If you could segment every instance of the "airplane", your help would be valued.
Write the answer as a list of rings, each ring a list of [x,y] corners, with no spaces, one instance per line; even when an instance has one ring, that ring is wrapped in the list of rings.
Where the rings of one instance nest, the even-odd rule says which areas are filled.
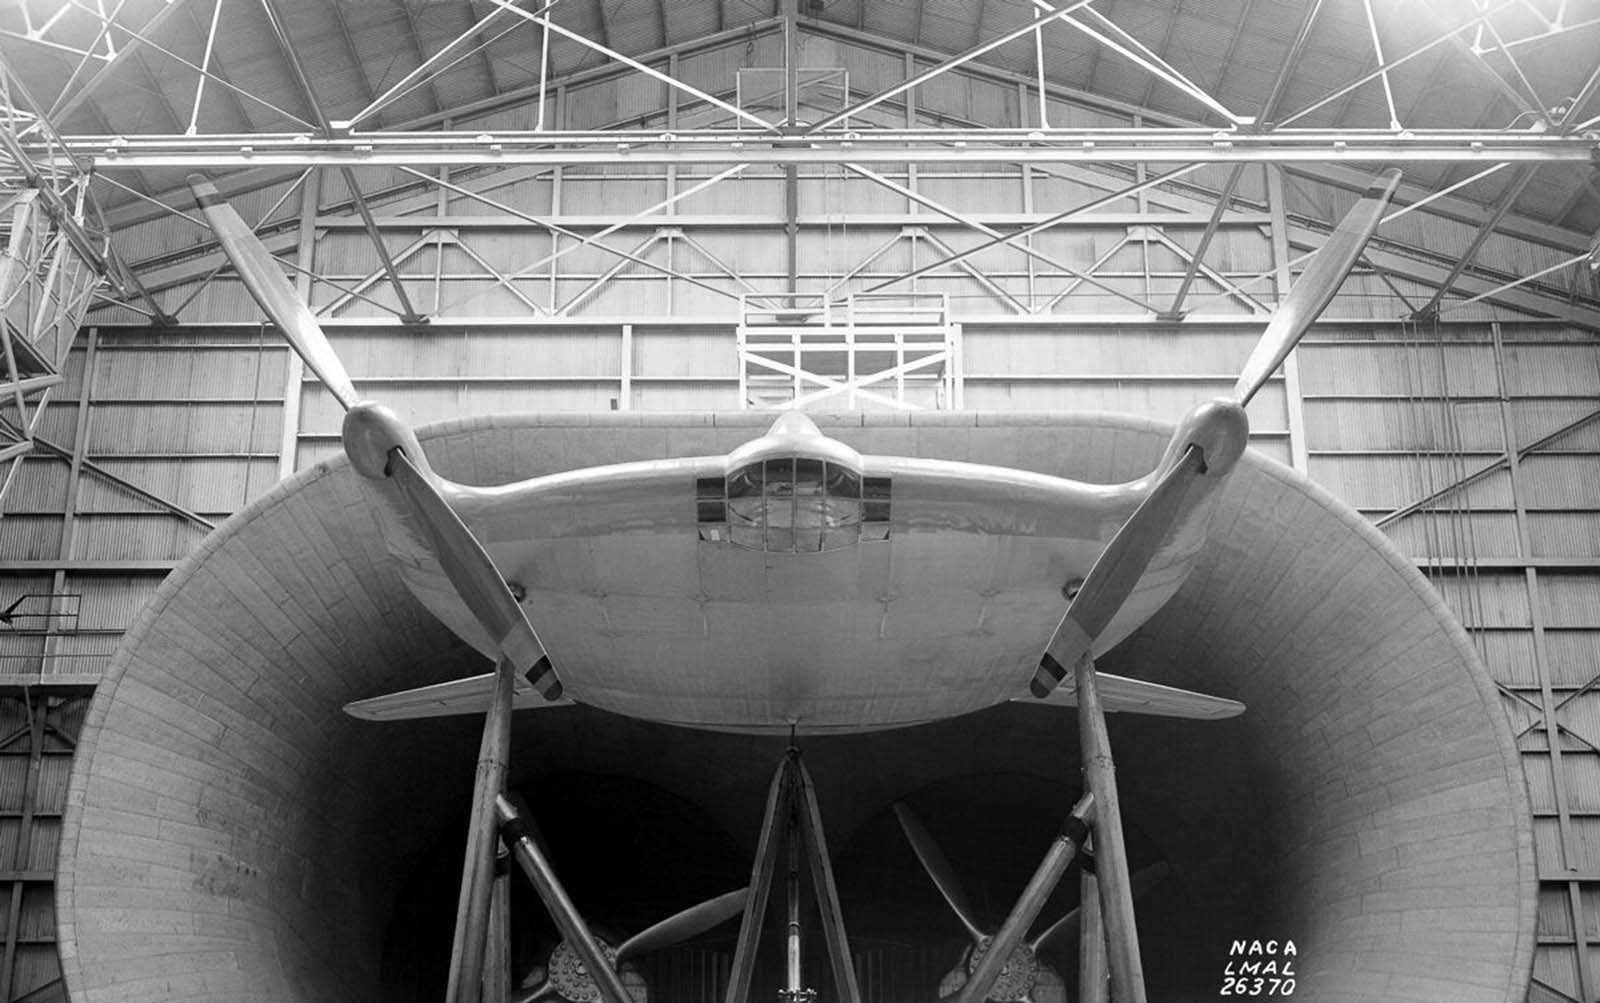
[[[889,729],[945,719],[1013,700],[1077,708],[1087,792],[958,994],[958,1003],[986,1000],[1056,883],[1093,833],[1111,991],[1119,1000],[1145,997],[1105,712],[1121,711],[1215,720],[1243,712],[1233,700],[1097,672],[1094,661],[1140,627],[1176,593],[1198,561],[1220,490],[1247,445],[1246,407],[1332,298],[1373,233],[1401,177],[1393,168],[1381,174],[1330,235],[1273,315],[1229,395],[1199,402],[1182,419],[1154,470],[1125,484],[1094,484],[998,466],[858,453],[798,412],[784,412],[765,434],[726,454],[604,465],[489,487],[455,483],[434,472],[412,428],[383,405],[362,400],[313,315],[272,257],[207,179],[190,176],[196,201],[253,298],[344,409],[343,448],[357,474],[383,485],[374,515],[406,587],[447,627],[496,664],[489,674],[352,703],[349,713],[378,721],[471,712],[485,714],[458,906],[447,1003],[476,1001],[483,984],[498,826],[594,984],[592,998],[625,1003],[632,998],[606,953],[559,885],[518,813],[503,797],[512,709],[577,703],[616,713],[694,728],[802,737]],[[742,907],[741,946],[758,930],[772,868],[766,835],[783,825],[782,809],[802,802],[809,778],[786,762],[775,777],[756,867]],[[843,999],[856,999],[837,901],[823,923]],[[832,885],[815,824],[812,857],[820,898]],[[735,987],[754,960],[743,948],[735,957]]]

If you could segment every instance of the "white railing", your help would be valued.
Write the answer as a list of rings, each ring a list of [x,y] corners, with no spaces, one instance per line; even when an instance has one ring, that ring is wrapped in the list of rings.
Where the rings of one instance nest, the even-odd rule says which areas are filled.
[[[953,409],[962,407],[960,328],[949,318],[948,299],[943,293],[856,293],[839,302],[821,294],[781,293],[742,296],[737,339],[742,407],[762,409],[802,409],[831,406],[849,409]]]

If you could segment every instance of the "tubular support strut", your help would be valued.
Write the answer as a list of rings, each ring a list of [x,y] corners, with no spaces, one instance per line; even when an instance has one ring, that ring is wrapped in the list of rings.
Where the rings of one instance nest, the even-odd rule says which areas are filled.
[[[632,999],[612,964],[606,958],[602,949],[558,879],[527,825],[511,802],[502,795],[494,801],[502,837],[534,887],[568,945],[578,954],[606,1003],[632,1003]]]
[[[788,842],[792,859],[796,843],[807,858],[823,933],[835,981],[835,998],[844,1003],[861,1003],[813,782],[798,749],[791,747],[779,764],[770,786],[725,1002],[748,1003],[760,932],[782,842]],[[798,987],[798,950],[788,964],[790,989],[784,996],[797,1002],[807,998],[807,991]],[[786,947],[799,948],[798,916],[791,911],[791,927],[786,932]],[[795,883],[791,885],[791,907],[797,900]]]
[[[1001,975],[1007,963],[1073,861],[1089,834],[1088,824],[1098,811],[1095,794],[1086,793],[1076,804],[1013,908],[996,934],[959,995],[956,1003],[982,1003]]]

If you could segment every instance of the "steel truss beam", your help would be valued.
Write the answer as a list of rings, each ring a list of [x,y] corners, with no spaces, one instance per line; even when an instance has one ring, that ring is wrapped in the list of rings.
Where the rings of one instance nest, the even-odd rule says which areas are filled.
[[[81,149],[100,170],[137,170],[146,165],[193,166],[186,158],[212,166],[283,166],[291,161],[351,168],[399,163],[425,166],[613,164],[771,164],[793,169],[798,164],[1113,162],[1196,164],[1216,162],[1321,163],[1426,160],[1497,165],[1586,160],[1600,155],[1600,136],[1473,129],[1411,133],[1388,130],[1298,130],[1254,128],[1249,119],[1226,115],[1244,129],[1179,126],[1100,129],[997,128],[879,129],[836,116],[840,128],[814,125],[803,139],[744,129],[529,131],[503,133],[352,131],[323,117],[300,72],[300,80],[320,134],[103,137],[74,136],[67,150]],[[962,57],[937,54],[930,69],[852,106],[853,113],[910,91],[921,82],[958,69]],[[578,39],[614,61],[663,80],[696,99],[738,114],[712,93],[699,91],[593,41]],[[1082,3],[1055,6],[1035,0],[1040,11],[1050,13],[1024,27],[1023,35],[1080,7],[1100,30],[1116,34],[1120,29]],[[527,11],[505,0],[491,0],[497,13],[514,22],[535,22],[548,29],[548,3]],[[1180,89],[1189,81],[1163,75],[1160,57],[1129,40],[1125,54]],[[1379,53],[1379,73],[1478,23],[1500,7],[1482,8],[1478,17],[1387,64]],[[387,270],[408,316],[415,317],[391,264]],[[1203,252],[1193,258],[1186,286],[1203,270]],[[943,264],[964,268],[968,252],[951,255]],[[376,224],[364,217],[361,223],[376,240]],[[421,66],[412,86],[428,83]],[[258,0],[273,19],[272,0]],[[1170,309],[1179,310],[1185,296],[1180,293]],[[1029,232],[999,238],[1008,243]],[[1583,104],[1574,100],[1569,117]]]
[[[1031,22],[961,53],[947,56],[936,65],[863,101],[857,103],[807,129],[807,134],[814,135],[846,121],[871,107],[907,92],[927,81],[952,70],[1004,44],[1040,29],[1044,21]],[[1068,21],[1071,12],[1088,6],[1091,0],[1075,0],[1062,9],[1048,8],[1050,20]]]
[[[1234,113],[1123,29],[1093,7],[1084,6],[1084,14],[1095,21],[1099,27],[1093,27],[1078,19],[1065,16],[1045,0],[1032,0],[1034,7],[1061,17],[1065,22],[1100,44],[1103,50],[1116,52],[1152,74],[1153,78],[1164,81],[1199,102],[1235,126],[1252,125],[1255,119]]]
[[[531,14],[504,0],[491,0],[497,8],[505,10],[599,53],[607,58],[623,64],[686,93],[695,99],[709,103],[762,130],[776,130],[777,126],[701,90],[654,69],[648,65],[559,25],[544,16]]]
[[[1165,316],[1174,319],[1181,319],[1186,297],[1201,268],[1203,261],[1244,170],[1244,164],[1235,164],[1219,194],[1212,215],[1190,260],[1190,265]],[[1274,123],[1278,105],[1286,88],[1293,69],[1300,59],[1322,5],[1322,0],[1312,0],[1303,15],[1300,26],[1257,118],[1262,123]]]
[[[146,40],[146,34],[156,31],[165,20],[177,13],[184,5],[185,0],[175,0],[155,12],[137,32],[129,30],[115,20],[122,9],[121,4],[102,20],[101,33],[96,42],[107,36],[113,26],[128,31],[128,37],[114,55],[106,59],[90,79],[75,90],[73,86],[95,53],[86,53],[83,62],[77,67],[55,103],[46,116],[55,121],[64,121],[117,69],[127,62]]]
[[[1527,285],[1505,285],[1466,272],[1449,281],[1451,268],[1379,246],[1369,246],[1363,258],[1381,271],[1411,279],[1434,288],[1443,288],[1448,283],[1457,293],[1475,298],[1487,298],[1516,310],[1552,317],[1593,330],[1600,330],[1600,309],[1539,292]],[[1290,223],[1290,242],[1299,248],[1318,246],[1307,238],[1308,230]],[[1458,303],[1453,300],[1444,300],[1439,313],[1449,313]]]
[[[1025,128],[833,130],[811,133],[802,142],[722,129],[664,131],[656,130],[437,132],[288,133],[209,135],[64,136],[65,153],[102,172],[159,168],[337,167],[628,164],[781,164],[1035,162],[1116,163],[1449,163],[1550,162],[1589,163],[1600,158],[1600,136],[1484,130],[1415,130],[1401,135],[1385,130],[1307,129],[1257,133],[1199,128]],[[40,145],[24,149],[36,163],[57,164],[63,152]]]
[[[868,288],[866,292],[876,292],[893,285],[913,279],[997,246],[1004,245],[1020,247],[1016,242],[1046,230],[1067,219],[1085,214],[1105,205],[1111,204],[1167,181],[1174,180],[1199,166],[1191,164],[1152,178],[1145,179],[1102,197],[1049,217],[1038,223],[1009,234],[999,234],[986,241],[934,262],[911,270],[893,279],[878,283]],[[1160,312],[1158,308],[1141,300],[1118,293],[1125,299],[1129,299],[1154,315]],[[1084,275],[1074,272],[1075,278],[1086,279]]]
[[[1025,234],[1006,235],[966,214],[959,212],[876,173],[855,164],[845,164],[851,171],[912,201],[931,209],[996,241],[1008,244],[1012,248],[1044,263],[1143,308],[1149,308],[1148,304],[1113,287],[1094,279],[1090,273],[1085,273],[1036,250],[1026,243],[1018,243],[1016,238]],[[946,255],[945,260],[965,266],[965,255],[934,240],[935,245]],[[1061,213],[1042,220],[1027,229],[1035,233],[1034,227],[1042,227],[1068,221],[1068,217]]]
[[[124,48],[113,61],[122,62],[121,57],[137,45],[150,49],[223,87],[238,96],[255,102],[291,121],[310,126],[305,120],[286,111],[257,95],[235,86],[218,74],[210,71],[151,39],[151,31],[183,5],[181,1],[173,2],[150,19],[150,23],[137,30],[115,22],[115,12],[109,16],[76,0],[64,0],[66,5],[95,17],[106,28],[114,27],[129,36]],[[92,79],[71,94],[63,94],[47,116],[63,121],[90,96],[90,92],[102,83],[110,67],[106,67]],[[48,44],[43,40],[0,30],[0,36],[12,37],[21,41]],[[85,59],[99,58],[96,54],[68,47],[55,46]]]
[[[583,86],[631,73],[625,66],[610,64],[559,77],[447,110],[457,120],[537,99],[546,85],[552,88]],[[708,36],[640,55],[640,61],[657,62],[675,55],[699,52],[773,32],[780,24],[779,18],[767,18],[719,35]],[[1294,170],[1324,183],[1334,183],[1358,191],[1365,185],[1368,175],[1361,168],[1299,162]],[[1576,238],[1548,225],[1507,217],[1500,228],[1505,232],[1565,249]],[[1096,107],[1118,114],[1139,114],[1137,108],[1075,90],[1046,84],[1044,93],[1053,98]],[[861,47],[882,46],[882,39],[837,25],[817,22],[805,25],[806,33]],[[960,75],[1029,87],[1040,85],[1036,81],[1002,70],[971,63],[955,71]],[[1482,216],[1479,207],[1455,198],[1436,202],[1441,214],[1475,224]],[[1413,186],[1403,186],[1397,201],[1414,203],[1436,195]],[[1159,122],[1179,128],[1199,125],[1169,116],[1147,115],[1144,123]],[[400,127],[414,129],[440,124],[444,119],[437,115],[417,119]],[[929,62],[947,57],[918,48],[909,55]],[[1302,26],[1302,35],[1306,34],[1315,14],[1315,5]],[[127,213],[113,212],[114,223]],[[1264,108],[1272,108],[1276,99],[1269,99]],[[1573,103],[1573,111],[1582,106],[1582,100]],[[1505,166],[1503,161],[1489,169]],[[504,11],[498,8],[490,16]]]
[[[624,229],[651,227],[666,224],[691,228],[738,229],[782,227],[787,222],[781,213],[658,215],[640,218],[611,215],[567,214],[536,222],[509,216],[451,214],[439,216],[385,214],[373,217],[379,229],[414,232],[445,227],[466,231],[527,230],[549,230],[552,221],[573,230],[610,227],[621,222]],[[975,212],[960,220],[913,213],[880,212],[851,214],[850,226],[864,229],[915,226],[943,230],[975,228],[970,220],[986,227],[1026,226],[1040,222],[1053,214],[1037,212]],[[1172,211],[1100,211],[1090,216],[1058,221],[1059,228],[1110,228],[1138,225],[1195,229],[1207,226],[1208,214]],[[1257,228],[1271,221],[1269,213],[1235,210],[1220,221],[1220,229]],[[363,222],[345,215],[326,214],[317,216],[314,224],[319,231],[344,231],[364,228]],[[802,229],[839,228],[838,214],[802,213],[794,221]]]
[[[1011,39],[1030,33],[1039,35],[1048,22],[1060,20],[1098,40],[1102,46],[1121,53],[1161,79],[1193,96],[1234,126],[1247,126],[1254,120],[1233,114],[1127,33],[1114,22],[1089,6],[1089,0],[1077,0],[1058,9],[1046,0],[1033,0],[1036,14],[1048,14],[962,54],[924,53],[920,56],[933,64],[930,68],[811,127],[807,132],[823,132],[874,104],[891,99],[936,76],[956,70],[982,51],[987,51]],[[336,123],[342,132],[360,123],[385,102],[413,87],[430,82],[432,75],[448,68],[436,65],[462,41],[481,37],[481,30],[496,14],[515,14],[513,20],[536,23],[601,52],[615,63],[651,75],[738,116],[746,115],[742,110],[722,103],[715,95],[699,91],[652,68],[648,61],[661,55],[659,50],[635,59],[552,23],[546,14],[553,2],[530,12],[504,0],[490,0],[496,6],[490,14],[468,30],[349,121]],[[1379,53],[1380,66],[1375,75],[1383,77],[1387,89],[1387,71],[1450,37],[1458,39],[1462,32],[1476,27],[1481,34],[1486,26],[1493,31],[1492,16],[1516,1],[1502,0],[1497,6],[1480,5],[1475,16],[1451,27],[1427,45],[1415,48],[1386,64]],[[470,112],[468,107],[438,110],[435,115],[459,117]],[[806,30],[826,35],[835,32],[836,25],[808,25]],[[549,82],[541,71],[540,84],[527,95],[543,94]],[[488,100],[499,106],[518,98],[510,94]],[[1095,28],[1069,14],[1078,10],[1095,23]],[[1515,62],[1504,42],[1495,35],[1505,59]],[[770,124],[750,115],[749,120],[759,128],[771,128]],[[1088,100],[1104,108],[1115,103],[1089,96]],[[118,25],[139,41],[148,41],[147,36]],[[763,30],[782,20],[774,17],[762,23]],[[1343,92],[1337,91],[1321,99],[1321,103],[1335,99]],[[1374,75],[1370,74],[1345,89],[1359,86]],[[192,67],[203,74],[203,67]]]
[[[394,262],[376,227],[353,170],[346,166],[341,172],[349,194],[372,242],[381,265],[401,308],[402,319],[409,323],[421,323],[424,319],[413,307]],[[325,135],[333,137],[334,131],[322,108],[273,0],[259,0],[268,20],[281,53],[290,69],[303,98],[313,117]]]

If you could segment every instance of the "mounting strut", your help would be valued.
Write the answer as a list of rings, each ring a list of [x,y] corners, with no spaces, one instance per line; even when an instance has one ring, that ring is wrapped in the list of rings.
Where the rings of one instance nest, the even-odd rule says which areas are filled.
[[[842,1003],[861,1003],[813,781],[797,748],[791,745],[777,767],[769,790],[725,1003],[748,1003],[758,940],[782,842],[788,844],[790,865],[788,916],[789,924],[786,934],[787,988],[779,993],[783,1003],[807,1003],[816,993],[800,985],[799,854],[807,858],[824,937],[835,982],[835,996]]]

